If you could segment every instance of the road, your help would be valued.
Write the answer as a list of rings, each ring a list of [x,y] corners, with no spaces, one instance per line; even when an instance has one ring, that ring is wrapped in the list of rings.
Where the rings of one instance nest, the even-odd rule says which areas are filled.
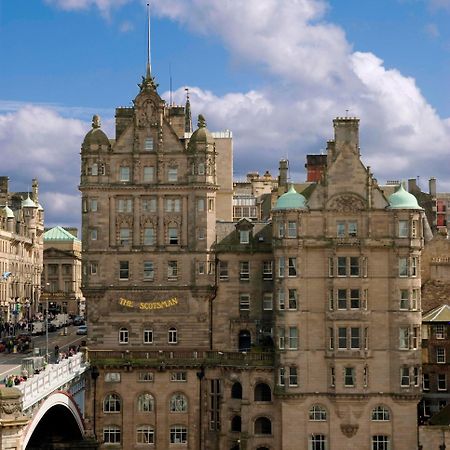
[[[86,340],[86,336],[80,336],[76,335],[77,326],[69,326],[67,329],[67,336],[60,335],[63,329],[52,332],[49,333],[48,345],[49,353],[53,358],[54,348],[57,344],[62,352],[68,349],[70,345],[78,346],[82,340]],[[22,359],[33,355],[33,353],[14,353],[8,354],[5,352],[0,353],[0,383],[8,374],[20,374]],[[32,340],[33,348],[41,348],[41,354],[44,355],[46,350],[46,338],[45,334],[42,336],[33,336]]]

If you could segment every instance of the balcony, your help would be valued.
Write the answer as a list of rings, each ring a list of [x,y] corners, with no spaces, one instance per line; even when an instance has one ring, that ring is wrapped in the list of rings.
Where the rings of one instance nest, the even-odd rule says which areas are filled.
[[[88,350],[88,357],[91,365],[103,366],[144,367],[153,367],[157,368],[166,367],[184,366],[199,367],[248,367],[270,367],[274,365],[274,353],[268,352],[231,352],[209,351],[143,351],[127,350],[123,351],[101,350]]]

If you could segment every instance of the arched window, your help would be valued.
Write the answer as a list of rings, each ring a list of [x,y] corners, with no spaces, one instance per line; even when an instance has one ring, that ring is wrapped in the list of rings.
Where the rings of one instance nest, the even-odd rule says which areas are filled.
[[[120,412],[121,408],[121,400],[119,395],[115,393],[110,393],[105,396],[103,403],[103,411],[106,413],[113,413]]]
[[[185,426],[179,425],[175,425],[170,428],[170,443],[172,444],[176,444],[187,443],[187,429]]]
[[[326,421],[327,419],[327,412],[325,408],[323,406],[319,405],[314,405],[310,408],[309,413],[309,420],[314,421]]]
[[[116,444],[121,442],[121,431],[120,427],[114,425],[110,425],[103,428],[103,440],[105,444]]]
[[[123,327],[119,329],[119,343],[122,344],[128,344],[129,340],[129,332],[127,328]]]
[[[271,390],[270,386],[265,383],[259,383],[255,386],[254,393],[254,400],[257,401],[268,401],[270,402],[272,400],[271,395]]]
[[[138,411],[141,412],[150,412],[154,410],[154,400],[153,396],[149,393],[144,393],[140,395],[139,395],[137,404],[138,406]]]
[[[155,433],[153,427],[147,425],[143,425],[136,428],[136,442],[139,444],[154,444],[155,442]]]
[[[264,435],[268,435],[272,434],[272,428],[270,419],[266,417],[260,417],[255,420],[254,427],[254,433],[259,435],[263,434]]]
[[[170,404],[169,406],[170,412],[187,412],[188,406],[188,402],[186,396],[180,393],[177,393],[172,396],[170,400]]]
[[[168,343],[171,344],[176,344],[177,342],[177,330],[175,327],[171,327],[168,331]]]
[[[387,407],[382,405],[378,405],[372,410],[371,419],[371,420],[376,421],[389,421],[390,419],[390,411]]]
[[[242,399],[242,386],[240,382],[236,382],[232,385],[231,392],[231,398],[236,399]]]
[[[234,416],[231,421],[231,431],[234,432],[241,432],[241,417],[239,416]]]

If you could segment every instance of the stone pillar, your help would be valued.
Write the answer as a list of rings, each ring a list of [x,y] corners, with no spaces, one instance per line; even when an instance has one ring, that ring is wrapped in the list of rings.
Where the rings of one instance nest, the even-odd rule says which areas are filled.
[[[1,449],[14,449],[18,450],[22,449],[23,433],[30,419],[22,413],[22,393],[16,388],[8,388],[4,387],[0,389],[0,429]]]

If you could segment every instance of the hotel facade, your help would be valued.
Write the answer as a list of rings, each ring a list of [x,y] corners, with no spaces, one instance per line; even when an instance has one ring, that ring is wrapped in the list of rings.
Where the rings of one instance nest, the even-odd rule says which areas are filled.
[[[420,258],[423,242],[424,213],[413,196],[401,187],[386,199],[369,169],[361,163],[359,143],[359,119],[346,117],[333,120],[334,138],[328,142],[324,170],[302,195],[291,186],[280,196],[274,195],[270,217],[266,220],[243,218],[233,221],[233,150],[231,132],[210,133],[204,117],[199,116],[197,129],[192,132],[189,98],[184,106],[168,105],[159,95],[149,71],[131,108],[116,108],[116,139],[107,138],[96,115],[81,147],[83,293],[86,299],[89,335],[87,345],[92,367],[86,421],[103,448],[144,449],[277,450],[328,450],[333,449],[410,450],[417,447],[417,406],[421,393],[421,353]]]

